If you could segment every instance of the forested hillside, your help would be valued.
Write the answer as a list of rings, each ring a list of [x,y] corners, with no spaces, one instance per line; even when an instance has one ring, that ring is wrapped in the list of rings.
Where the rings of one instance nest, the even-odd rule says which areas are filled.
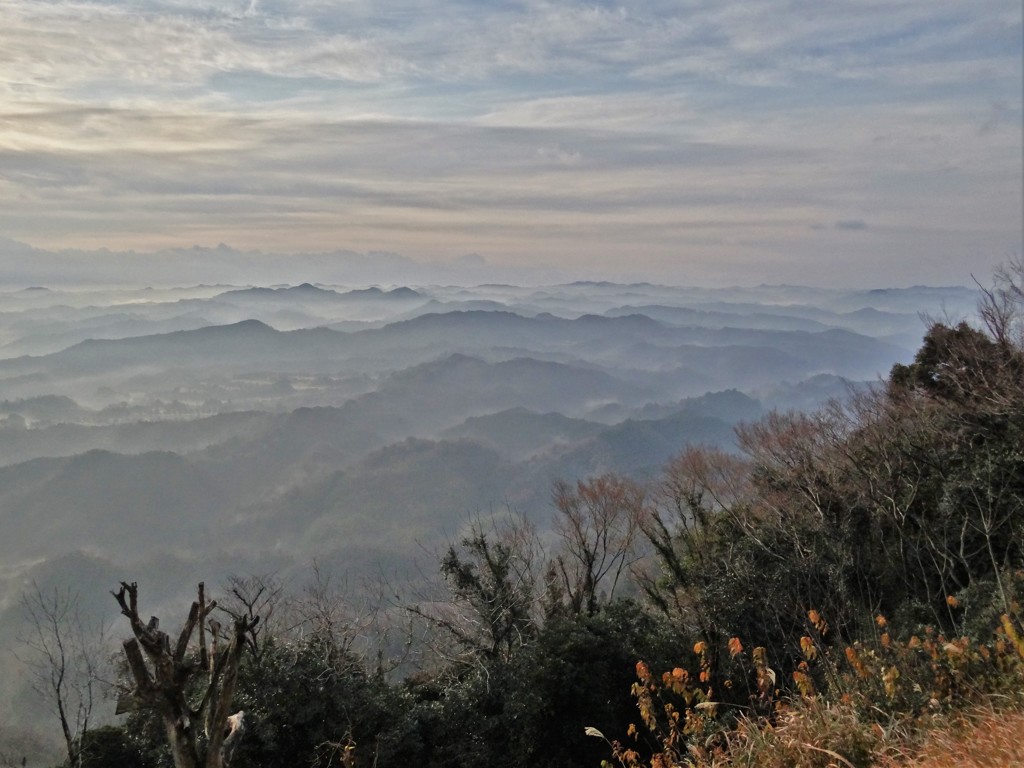
[[[318,568],[301,591],[268,574],[234,578],[217,589],[218,613],[202,596],[176,646],[173,673],[141,671],[130,650],[113,686],[97,670],[114,645],[85,647],[83,625],[71,620],[72,593],[35,591],[25,601],[36,624],[28,658],[67,725],[67,765],[190,766],[178,749],[173,762],[165,733],[175,733],[211,766],[527,766],[822,765],[902,765],[947,731],[935,730],[984,707],[991,723],[1014,722],[1024,669],[1024,633],[1019,602],[1024,586],[1024,274],[1018,261],[1002,272],[980,303],[980,325],[934,323],[911,362],[894,366],[886,380],[812,412],[774,412],[737,428],[739,452],[694,445],[675,455],[651,481],[610,473],[553,485],[553,524],[542,530],[514,515],[477,519],[438,557],[439,588],[403,589],[385,582],[359,598]],[[186,612],[142,626],[148,584],[160,575],[150,569],[116,595],[147,655],[155,659],[175,642],[158,628],[184,622]],[[509,430],[513,455],[531,454],[515,426],[536,419],[527,411],[468,421],[456,434],[488,437]],[[224,749],[199,724],[218,699],[244,713],[244,732],[234,727]],[[84,692],[117,697],[126,715],[98,729],[81,718],[91,710]],[[498,453],[475,450],[460,461],[489,464],[471,475],[495,477],[511,467]],[[225,636],[193,659],[190,642],[206,614],[220,616],[209,637]],[[600,434],[585,422],[553,417],[543,428],[566,438]],[[370,492],[340,475],[315,492],[339,499]],[[167,680],[178,686],[183,708],[167,709]],[[382,485],[395,457],[372,458]],[[420,462],[418,446],[398,449],[403,463]],[[207,668],[220,677],[210,690],[197,685]],[[173,482],[173,463],[151,469]],[[67,683],[45,675],[57,667],[67,672]],[[423,511],[445,502],[426,493]],[[417,525],[414,509],[399,524]],[[69,654],[52,655],[58,638]],[[18,764],[10,744],[4,758]]]

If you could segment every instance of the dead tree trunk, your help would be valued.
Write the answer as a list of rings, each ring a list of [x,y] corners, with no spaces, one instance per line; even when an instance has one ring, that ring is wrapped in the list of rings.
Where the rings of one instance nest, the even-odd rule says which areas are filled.
[[[227,768],[233,748],[241,734],[243,713],[229,714],[246,633],[259,621],[258,617],[236,619],[229,635],[222,639],[219,623],[210,619],[210,648],[206,640],[206,621],[216,606],[216,601],[207,602],[203,583],[199,584],[197,601],[192,604],[188,617],[173,646],[169,635],[159,629],[159,620],[154,616],[145,625],[139,616],[137,583],[122,583],[119,590],[112,593],[130,623],[134,637],[122,643],[135,687],[119,699],[117,713],[138,709],[154,709],[162,719],[176,768]],[[198,626],[199,631],[198,652],[189,653],[192,636]],[[189,691],[198,691],[199,701],[190,701]],[[202,684],[196,686],[191,683],[199,676]]]

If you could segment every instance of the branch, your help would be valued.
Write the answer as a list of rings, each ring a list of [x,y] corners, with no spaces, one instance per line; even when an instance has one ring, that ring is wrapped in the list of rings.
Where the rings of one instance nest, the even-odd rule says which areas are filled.
[[[199,600],[192,603],[188,617],[179,635],[173,657],[176,664],[181,664],[185,658],[193,631],[198,624],[200,628],[201,653],[201,666],[206,667],[203,662],[205,655],[205,641],[203,629],[203,623],[208,615],[218,606],[215,600],[205,604],[204,584],[200,583],[199,588]]]
[[[220,754],[227,733],[226,729],[237,679],[239,661],[245,646],[245,635],[259,622],[259,616],[251,620],[243,617],[235,620],[231,641],[218,662],[214,675],[220,678],[218,691],[209,713],[207,734],[210,754]],[[211,679],[211,690],[214,683]]]
[[[136,581],[129,584],[125,582],[121,582],[120,588],[117,593],[111,592],[120,606],[122,614],[129,619],[134,634],[141,639],[141,635],[146,631],[138,615],[138,589]],[[126,603],[125,599],[126,591],[130,600]]]
[[[199,620],[200,667],[205,671],[209,669],[208,651],[206,646],[205,631],[205,617],[208,613],[205,609],[206,604],[205,589],[205,583],[201,581],[198,585],[198,594],[199,608],[203,618]]]
[[[115,714],[122,714],[123,712],[149,705],[152,701],[156,686],[143,657],[138,639],[133,638],[123,642],[123,646],[129,668],[135,681],[136,686],[134,690],[118,698]]]

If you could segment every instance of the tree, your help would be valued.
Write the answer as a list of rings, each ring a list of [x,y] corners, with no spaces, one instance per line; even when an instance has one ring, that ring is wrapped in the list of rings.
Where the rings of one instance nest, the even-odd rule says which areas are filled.
[[[330,636],[307,634],[300,637],[268,639],[258,665],[247,653],[240,666],[235,700],[245,709],[248,724],[245,739],[234,756],[233,768],[291,768],[295,766],[320,766],[375,765],[388,766],[416,765],[415,731],[407,725],[411,703],[401,700],[398,692],[385,677],[368,672],[361,660],[337,642],[331,650],[324,647],[332,642]],[[411,740],[414,753],[408,752]]]
[[[994,274],[993,284],[990,288],[978,284],[982,294],[979,304],[979,314],[989,334],[1000,344],[1014,344],[1019,348],[1024,348],[1024,254],[1017,254],[996,270]]]
[[[537,609],[540,601],[537,589],[537,572],[539,545],[531,528],[519,522],[489,532],[478,522],[457,545],[451,545],[441,558],[440,571],[448,593],[445,599],[421,602],[407,607],[410,612],[426,621],[455,644],[457,652],[451,660],[471,663],[508,659],[517,648],[525,644],[535,635],[538,624]],[[438,643],[433,650],[446,655]]]
[[[22,597],[22,610],[28,624],[28,630],[22,641],[25,651],[20,657],[30,672],[33,686],[58,718],[66,748],[68,766],[78,768],[83,765],[82,741],[88,732],[94,709],[99,698],[101,685],[100,661],[102,657],[103,627],[91,627],[80,614],[79,595],[68,589],[44,590],[34,582],[31,591]]]
[[[989,327],[931,325],[912,363],[894,366],[887,382],[810,414],[774,413],[737,431],[743,458],[697,448],[687,450],[667,467],[661,494],[643,526],[662,569],[645,583],[654,602],[714,644],[729,636],[741,636],[766,647],[777,658],[789,655],[806,628],[793,619],[814,608],[829,616],[836,637],[857,635],[865,618],[879,612],[913,625],[927,622],[948,631],[961,631],[967,618],[978,621],[1013,608],[1006,577],[1024,564],[1024,350],[1019,340],[1024,265],[1018,264],[983,300],[981,312]]]
[[[555,560],[555,570],[572,614],[595,615],[600,602],[611,602],[628,568],[636,560],[636,547],[646,503],[644,488],[630,480],[610,473],[584,481],[578,481],[574,487],[562,481],[557,482],[553,489],[553,501],[558,514],[554,525],[562,540],[562,551]]]
[[[1004,610],[1010,610],[1001,575],[1020,561],[1024,542],[1024,452],[1020,448],[1024,432],[1024,348],[1011,338],[1005,327],[996,323],[989,335],[960,323],[956,328],[934,325],[911,365],[894,367],[887,393],[888,410],[906,415],[890,440],[899,439],[906,455],[912,459],[917,480],[914,496],[894,516],[899,541],[918,575],[914,581],[941,613],[949,613],[943,606],[946,596],[970,589],[979,582],[993,581]]]
[[[203,583],[198,585],[198,598],[193,605],[173,647],[169,635],[160,630],[157,616],[143,624],[138,611],[138,584],[122,582],[119,591],[111,593],[130,623],[133,637],[122,644],[135,686],[118,700],[118,713],[138,709],[155,709],[163,724],[176,768],[227,768],[234,749],[244,730],[244,712],[230,714],[240,660],[249,634],[260,617],[238,616],[226,636],[222,636],[220,623],[209,620],[210,645],[206,640],[206,623],[217,601],[207,601]],[[193,633],[198,629],[198,653],[190,653]]]
[[[219,607],[235,620],[244,620],[249,628],[245,637],[246,647],[256,663],[260,662],[266,650],[268,639],[272,639],[275,632],[274,620],[279,608],[284,602],[285,585],[272,574],[259,574],[244,577],[239,575],[230,576],[225,587],[227,594],[226,602]]]
[[[558,616],[545,623],[534,642],[519,651],[502,675],[492,675],[489,684],[501,701],[500,721],[508,733],[509,755],[502,760],[491,760],[487,765],[504,765],[519,768],[565,768],[601,765],[601,745],[585,735],[586,726],[595,726],[610,733],[623,732],[636,717],[629,701],[620,694],[632,684],[637,659],[668,665],[688,643],[673,631],[668,623],[627,598],[604,606],[593,615]]]

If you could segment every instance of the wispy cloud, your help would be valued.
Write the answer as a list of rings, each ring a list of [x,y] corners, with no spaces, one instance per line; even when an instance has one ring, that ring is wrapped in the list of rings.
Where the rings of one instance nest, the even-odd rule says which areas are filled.
[[[242,247],[390,249],[422,258],[477,251],[495,260],[613,266],[624,261],[665,273],[687,264],[748,275],[759,259],[765,272],[789,267],[813,280],[856,272],[857,259],[874,259],[893,276],[940,267],[967,275],[983,252],[998,260],[1021,241],[1021,8],[1017,0],[865,2],[825,5],[807,0],[723,3],[706,0],[608,3],[400,0],[394,3],[263,0],[131,0],[127,2],[0,0],[0,233],[50,246],[156,247],[225,241]]]

